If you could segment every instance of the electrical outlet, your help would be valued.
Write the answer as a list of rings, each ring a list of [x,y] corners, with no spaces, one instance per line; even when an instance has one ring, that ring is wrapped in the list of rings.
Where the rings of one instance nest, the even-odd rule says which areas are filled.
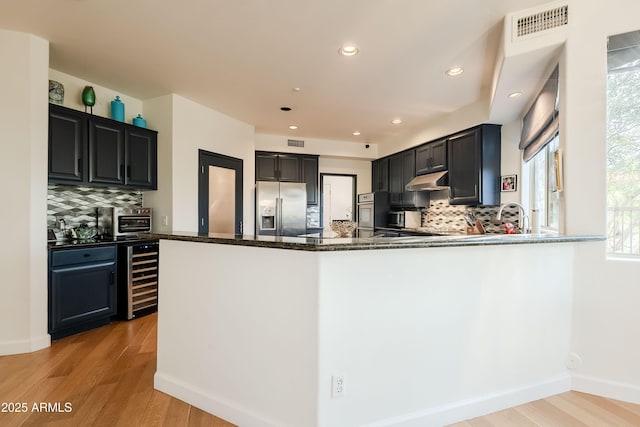
[[[338,398],[344,396],[345,388],[344,376],[340,375],[336,375],[332,376],[332,392],[331,394],[332,398]]]
[[[568,369],[573,370],[571,369],[576,369],[580,367],[582,363],[582,359],[581,358],[578,354],[574,353],[569,353],[567,358],[566,361],[566,365]]]
[[[168,226],[168,216],[165,215],[161,217],[161,220],[162,226]]]

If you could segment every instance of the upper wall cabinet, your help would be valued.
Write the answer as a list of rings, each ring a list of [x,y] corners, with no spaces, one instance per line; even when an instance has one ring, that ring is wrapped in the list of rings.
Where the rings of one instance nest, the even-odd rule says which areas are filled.
[[[450,204],[477,205],[498,205],[500,202],[499,183],[501,163],[501,134],[499,125],[482,125],[450,136],[448,140],[448,161],[450,196]]]
[[[384,157],[386,158],[379,159],[372,162],[372,192],[385,192],[389,191],[389,157]]]
[[[416,165],[415,164],[416,159],[415,154],[415,150],[408,150],[394,155],[389,158],[389,181],[390,203],[393,206],[413,206],[415,203],[415,192],[406,191],[405,187],[415,176]]]
[[[416,176],[445,170],[447,169],[447,139],[445,138],[438,141],[428,143],[416,148],[416,167],[415,174]]]
[[[318,156],[314,155],[306,155],[302,157],[302,172],[303,180],[306,184],[307,190],[307,205],[319,205],[319,197],[318,160]]]
[[[256,181],[302,182],[306,183],[307,191],[307,205],[317,205],[319,202],[318,155],[306,155],[257,151],[255,155],[255,165],[256,169],[255,173]]]
[[[85,184],[101,186],[121,186],[139,189],[157,189],[157,132],[105,118],[95,116],[50,103],[49,140],[49,182],[72,184]]]
[[[255,160],[256,166],[256,181],[271,181],[294,182],[302,182],[302,164],[301,159],[298,155],[266,152],[256,152],[256,156]]]
[[[88,123],[84,113],[75,110],[63,109],[50,103],[49,124],[48,167],[48,176],[50,181],[58,181],[68,183],[82,183],[86,181],[87,167],[87,146],[86,139]]]

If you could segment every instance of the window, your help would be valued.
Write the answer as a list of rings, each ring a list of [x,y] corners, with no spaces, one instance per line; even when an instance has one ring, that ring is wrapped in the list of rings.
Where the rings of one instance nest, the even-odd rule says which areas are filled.
[[[607,108],[607,224],[608,242],[607,249],[609,254],[618,257],[640,257],[640,40],[640,31],[609,37],[608,50]]]
[[[559,146],[559,136],[556,134],[550,142],[542,149],[529,161],[530,181],[530,205],[532,209],[538,209],[540,213],[541,226],[547,229],[559,231],[559,194],[555,180],[555,153]]]

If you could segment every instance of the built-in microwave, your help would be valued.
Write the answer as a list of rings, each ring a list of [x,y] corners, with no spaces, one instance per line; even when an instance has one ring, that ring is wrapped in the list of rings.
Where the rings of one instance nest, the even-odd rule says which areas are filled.
[[[115,238],[136,235],[137,233],[150,232],[152,225],[152,209],[150,208],[109,207],[107,208],[98,208],[97,214],[98,232],[101,235]]]
[[[387,225],[388,227],[405,229],[403,228],[414,229],[421,227],[421,211],[417,210],[393,210],[389,212],[388,217]]]

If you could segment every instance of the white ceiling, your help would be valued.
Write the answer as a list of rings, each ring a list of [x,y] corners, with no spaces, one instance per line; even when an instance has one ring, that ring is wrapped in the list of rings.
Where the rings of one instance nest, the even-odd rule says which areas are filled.
[[[257,132],[347,141],[372,142],[406,130],[483,99],[489,100],[504,15],[509,13],[546,3],[547,0],[292,0],[23,0],[18,1],[1,0],[0,28],[32,33],[50,41],[50,67],[143,100],[171,93],[175,93],[255,126]],[[357,56],[348,58],[338,55],[338,48],[345,43],[355,43],[361,51]],[[466,72],[455,78],[445,76],[445,70],[456,65],[463,66]],[[405,121],[399,128],[389,122],[397,116]],[[299,130],[289,131],[288,124],[298,124]],[[294,109],[289,112],[279,111],[283,105]],[[358,129],[363,135],[356,137],[351,134]]]

